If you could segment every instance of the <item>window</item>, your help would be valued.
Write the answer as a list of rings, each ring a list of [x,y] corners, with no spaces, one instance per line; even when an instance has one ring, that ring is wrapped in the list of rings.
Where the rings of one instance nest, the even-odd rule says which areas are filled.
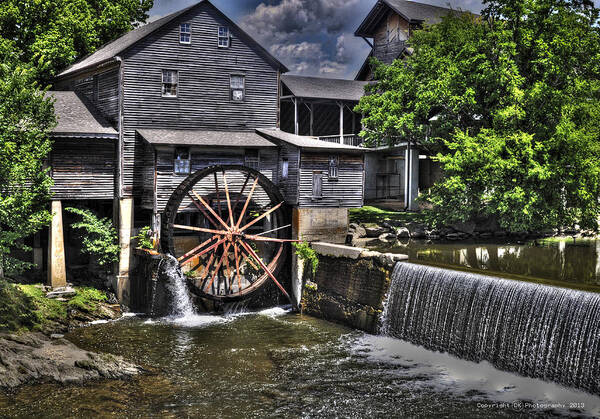
[[[174,168],[174,174],[190,174],[190,152],[189,148],[183,147],[179,147],[175,149]]]
[[[336,180],[338,179],[339,157],[336,155],[329,157],[329,165],[328,176],[330,180]]]
[[[218,31],[218,47],[221,48],[228,48],[230,45],[230,39],[229,28],[225,26],[219,26]]]
[[[282,179],[287,180],[289,171],[289,162],[287,158],[284,158],[282,162]]]
[[[314,174],[313,175],[312,194],[313,198],[321,198],[322,196],[322,176],[323,176],[321,171],[316,171],[312,173]]]
[[[185,44],[191,44],[191,25],[188,23],[182,23],[180,26],[180,43]]]
[[[245,98],[245,75],[230,75],[230,99],[233,101],[243,101]]]
[[[245,165],[250,168],[257,170],[259,170],[260,166],[260,157],[259,150],[253,149],[249,149],[245,150]]]
[[[178,76],[178,72],[173,70],[162,70],[162,97],[176,97],[177,95]]]

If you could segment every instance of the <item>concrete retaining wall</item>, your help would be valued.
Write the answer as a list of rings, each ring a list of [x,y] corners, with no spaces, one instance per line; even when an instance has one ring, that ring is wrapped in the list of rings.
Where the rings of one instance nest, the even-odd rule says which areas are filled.
[[[396,262],[408,259],[405,255],[375,252],[364,249],[320,242],[310,244],[319,257],[319,265],[313,279],[310,270],[305,268],[303,278],[303,295],[302,308],[304,313],[317,317],[336,322],[355,328],[373,333],[377,331],[380,313],[382,313],[384,300],[389,288],[391,273]]]

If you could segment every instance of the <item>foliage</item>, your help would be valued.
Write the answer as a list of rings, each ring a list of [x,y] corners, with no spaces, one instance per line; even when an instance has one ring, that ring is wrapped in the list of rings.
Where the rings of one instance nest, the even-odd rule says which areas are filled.
[[[136,240],[138,250],[139,249],[147,249],[151,250],[155,248],[154,247],[151,237],[152,232],[150,226],[146,226],[141,229],[137,235],[132,238]]]
[[[311,248],[309,243],[304,241],[292,243],[295,249],[295,252],[298,257],[303,260],[305,264],[305,268],[310,267],[313,278],[319,265],[319,260],[317,255],[315,251]]]
[[[92,312],[96,310],[99,302],[107,301],[107,295],[102,291],[94,288],[86,287],[83,288],[77,288],[77,294],[71,299],[70,299],[67,305],[71,308],[76,308],[80,310],[88,312]]]
[[[490,0],[481,17],[465,14],[448,16],[440,23],[416,32],[411,41],[412,55],[389,66],[378,65],[374,76],[380,82],[368,88],[371,94],[361,100],[356,110],[365,114],[363,135],[367,144],[394,143],[407,140],[416,141],[437,155],[444,171],[444,177],[426,197],[433,205],[433,215],[439,224],[482,217],[495,217],[504,229],[517,231],[576,224],[596,229],[600,208],[600,32],[598,21],[599,10],[587,2],[556,0]]]
[[[39,70],[40,80],[47,82],[61,70],[80,58],[93,52],[98,48],[144,22],[148,17],[147,13],[153,5],[153,0],[38,0],[34,1],[12,0],[3,0],[0,9],[0,38],[12,40],[23,61],[30,63]]]
[[[48,134],[55,124],[55,120],[52,102],[44,96],[35,81],[36,72],[28,66],[19,63],[10,42],[0,39],[0,275],[4,274],[19,273],[29,265],[8,255],[18,250],[25,251],[30,249],[23,244],[23,239],[32,235],[50,222],[51,216],[47,206],[50,195],[50,189],[52,182],[44,165],[44,160],[50,151],[51,143]]]
[[[83,221],[72,224],[70,227],[83,230],[85,234],[82,241],[82,251],[97,257],[99,266],[106,266],[118,261],[120,251],[117,232],[109,218],[99,218],[89,210],[77,208],[69,207],[66,211],[79,215]]]
[[[16,331],[31,328],[37,324],[37,317],[34,312],[35,308],[31,299],[17,287],[0,278],[0,330],[11,331]]]

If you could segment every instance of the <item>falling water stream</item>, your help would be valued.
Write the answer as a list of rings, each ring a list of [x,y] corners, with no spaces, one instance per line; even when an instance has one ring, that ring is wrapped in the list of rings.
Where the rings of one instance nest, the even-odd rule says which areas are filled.
[[[382,333],[420,345],[432,350],[448,352],[460,358],[477,362],[484,360],[503,370],[516,372],[522,375],[548,380],[600,394],[600,294],[493,277],[408,263],[398,263],[393,272],[389,295],[383,315]]]

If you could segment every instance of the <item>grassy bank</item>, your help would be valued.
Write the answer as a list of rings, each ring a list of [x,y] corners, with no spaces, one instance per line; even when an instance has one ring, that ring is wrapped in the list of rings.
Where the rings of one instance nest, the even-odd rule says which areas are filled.
[[[0,278],[0,331],[7,331],[46,330],[57,324],[67,325],[69,321],[69,312],[74,310],[86,313],[94,313],[99,309],[100,303],[107,299],[106,294],[102,291],[92,288],[76,288],[76,295],[65,301],[46,298],[45,293],[41,285],[30,285],[12,284]]]

